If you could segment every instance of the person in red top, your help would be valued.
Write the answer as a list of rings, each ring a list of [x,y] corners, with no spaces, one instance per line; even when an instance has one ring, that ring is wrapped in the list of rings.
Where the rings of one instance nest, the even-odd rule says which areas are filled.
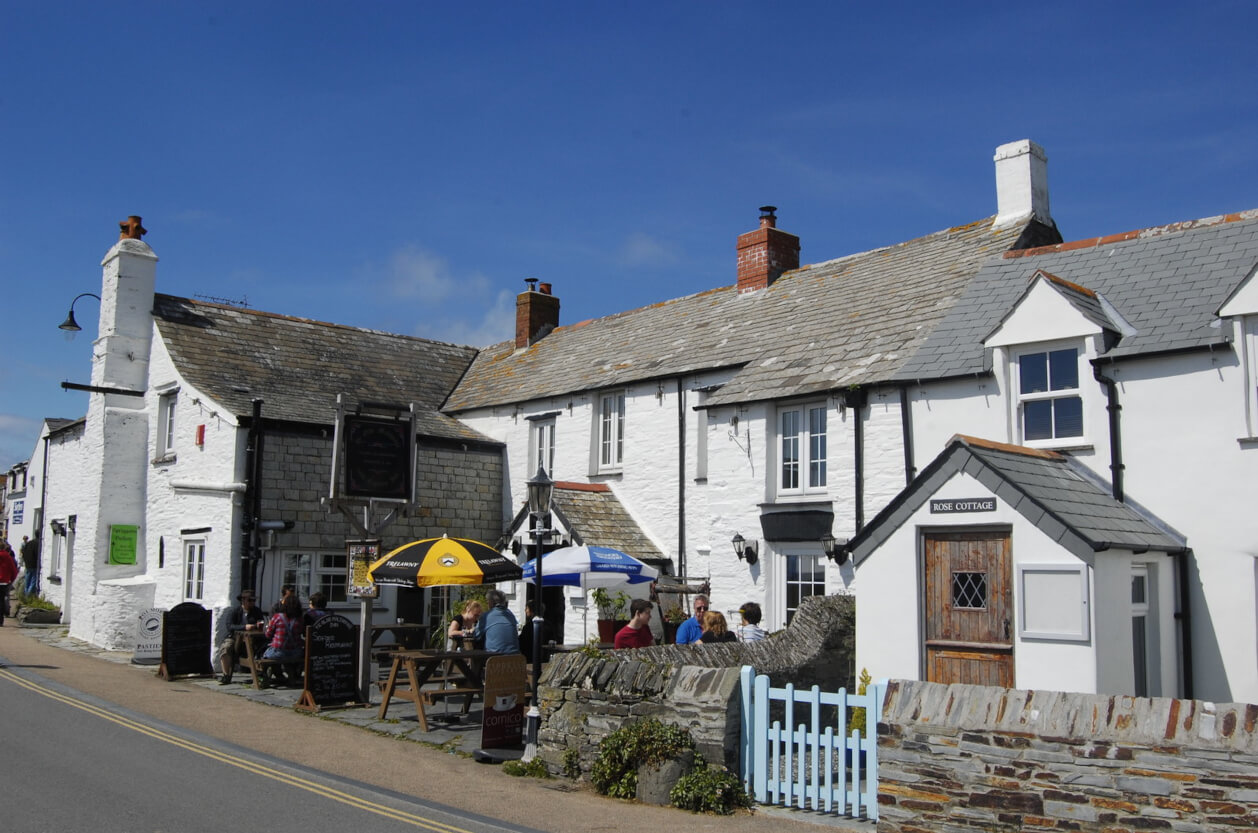
[[[649,626],[651,615],[651,603],[644,599],[633,599],[630,605],[630,622],[616,633],[614,640],[614,648],[619,649],[648,647],[654,644],[653,636]]]
[[[1,541],[0,546],[0,626],[3,626],[4,620],[9,610],[9,594],[12,583],[16,580],[18,573],[18,567],[15,555],[7,541]]]

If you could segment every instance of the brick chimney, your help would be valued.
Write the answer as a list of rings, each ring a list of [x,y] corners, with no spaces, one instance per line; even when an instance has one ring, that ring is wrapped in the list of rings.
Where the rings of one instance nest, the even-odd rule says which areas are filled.
[[[525,278],[529,288],[517,296],[515,345],[516,349],[522,349],[538,341],[558,326],[560,305],[559,299],[552,295],[552,288],[550,283],[538,283],[537,278]]]
[[[737,242],[737,288],[739,293],[749,292],[765,288],[772,284],[782,273],[799,267],[799,237],[776,228],[775,206],[762,206],[758,229],[739,235]]]

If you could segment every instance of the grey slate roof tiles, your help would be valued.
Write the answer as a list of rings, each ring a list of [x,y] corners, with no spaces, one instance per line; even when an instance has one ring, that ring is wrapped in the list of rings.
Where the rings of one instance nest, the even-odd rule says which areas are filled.
[[[660,560],[665,556],[641,530],[612,491],[603,484],[591,485],[561,482],[556,484],[553,494],[553,503],[574,532],[574,544],[604,546],[614,548],[640,559]]]
[[[369,401],[417,405],[418,432],[423,436],[460,441],[490,442],[487,438],[438,411],[442,402],[472,361],[476,349],[409,337],[157,294],[153,313],[160,336],[184,378],[239,417],[252,414],[252,399],[263,398],[263,418],[331,426],[335,418],[337,393],[345,393],[352,402]]]
[[[983,373],[991,368],[981,343],[1014,304],[1038,269],[1101,294],[1136,332],[1123,337],[1106,356],[1121,357],[1222,344],[1229,330],[1218,327],[1214,312],[1258,263],[1258,209],[1245,212],[1114,236],[1010,253],[987,263],[914,356],[897,371],[895,379],[905,381]]]
[[[881,381],[892,377],[951,308],[984,261],[1013,247],[1028,228],[1026,223],[993,229],[990,218],[888,247],[804,267],[784,274],[769,288],[740,295],[733,285],[594,320],[560,327],[530,347],[517,351],[510,342],[484,349],[446,405],[449,412],[624,385],[636,381],[721,368],[737,369],[732,379],[708,399],[711,405],[808,395],[854,384]]]
[[[935,492],[952,474],[964,470],[1059,543],[1079,555],[1113,548],[1181,552],[1185,543],[1156,520],[1129,503],[1119,502],[1102,482],[1084,466],[1066,455],[958,435],[891,504],[886,507],[848,544],[859,560],[867,556]]]

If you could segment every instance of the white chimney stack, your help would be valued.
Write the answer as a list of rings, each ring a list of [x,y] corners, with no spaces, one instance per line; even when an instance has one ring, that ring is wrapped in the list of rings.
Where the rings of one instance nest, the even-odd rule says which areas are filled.
[[[1047,157],[1042,147],[1030,140],[1022,140],[998,146],[994,156],[996,176],[998,210],[995,225],[1000,226],[1027,219],[1031,217],[1048,226],[1054,226],[1049,207],[1049,194],[1047,180]]]

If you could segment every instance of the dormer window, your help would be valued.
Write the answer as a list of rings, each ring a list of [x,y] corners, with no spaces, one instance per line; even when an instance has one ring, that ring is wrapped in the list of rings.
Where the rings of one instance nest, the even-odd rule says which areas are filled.
[[[1021,426],[1021,438],[1023,442],[1049,441],[1083,437],[1083,407],[1079,381],[1079,350],[1075,348],[1058,349],[1021,353],[1017,354],[1018,404]]]

